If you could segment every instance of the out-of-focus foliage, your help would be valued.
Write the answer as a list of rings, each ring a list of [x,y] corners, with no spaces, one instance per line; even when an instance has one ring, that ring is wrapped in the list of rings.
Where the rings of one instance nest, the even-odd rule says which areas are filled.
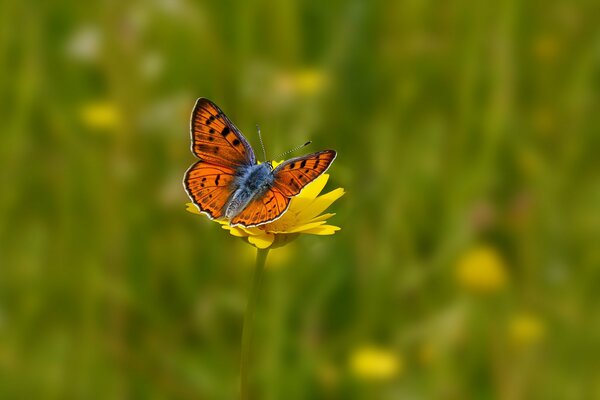
[[[259,122],[270,158],[309,139],[313,150],[335,148],[339,153],[327,188],[345,187],[347,194],[334,205],[332,223],[343,229],[331,238],[306,236],[270,253],[258,309],[252,374],[257,399],[364,399],[433,398],[574,399],[599,397],[600,279],[600,131],[599,107],[600,21],[596,1],[328,1],[189,1],[183,0],[56,2],[10,1],[0,2],[0,398],[70,398],[231,399],[237,396],[241,325],[254,253],[251,247],[214,225],[185,211],[186,196],[180,179],[194,159],[189,149],[189,114],[196,98],[204,95],[219,104],[258,149],[255,124]]]

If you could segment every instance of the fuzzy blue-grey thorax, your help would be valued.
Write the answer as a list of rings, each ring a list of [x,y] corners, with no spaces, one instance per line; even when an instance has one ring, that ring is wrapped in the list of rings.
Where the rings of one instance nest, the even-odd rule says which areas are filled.
[[[225,209],[225,218],[232,218],[239,214],[251,201],[257,197],[262,195],[265,191],[271,187],[274,181],[273,169],[270,162],[263,163],[241,168],[238,173],[234,181],[234,190],[227,203]]]

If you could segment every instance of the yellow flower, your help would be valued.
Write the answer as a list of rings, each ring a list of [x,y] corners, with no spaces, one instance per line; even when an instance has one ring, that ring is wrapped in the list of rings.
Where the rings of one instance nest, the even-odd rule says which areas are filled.
[[[312,69],[308,68],[297,71],[295,75],[296,86],[299,93],[308,95],[316,93],[327,85],[327,77],[321,70],[317,69]]]
[[[456,278],[459,284],[468,290],[478,293],[484,293],[497,291],[505,286],[507,282],[506,268],[502,259],[495,249],[489,246],[482,245],[470,250],[459,259],[456,268]]]
[[[221,220],[214,220],[218,223],[232,235],[237,237],[246,238],[250,244],[262,249],[281,246],[294,239],[300,234],[331,235],[342,228],[326,224],[327,220],[336,214],[332,213],[320,214],[345,193],[341,187],[323,195],[319,196],[329,178],[329,174],[323,174],[305,187],[298,195],[292,198],[288,209],[278,220],[256,227],[247,228],[240,226],[231,227],[227,221]],[[192,213],[201,214],[193,203],[187,203],[187,211]],[[275,166],[280,163],[273,163]]]
[[[276,78],[274,87],[280,98],[287,99],[298,96],[311,96],[319,94],[327,88],[328,84],[328,76],[324,70],[316,68],[304,68],[293,71],[283,71]]]
[[[388,349],[367,345],[356,349],[352,354],[349,361],[349,365],[352,373],[358,378],[365,380],[377,381],[388,380],[402,373],[404,368],[403,360],[395,353]]]
[[[532,345],[539,342],[543,339],[545,333],[545,329],[542,321],[534,315],[527,313],[523,313],[513,317],[509,324],[508,331],[509,337],[514,344],[521,347]]]
[[[97,129],[110,129],[118,127],[121,121],[121,115],[114,103],[107,101],[99,101],[95,102],[89,103],[83,106],[80,111],[80,117],[84,124],[90,128]]]

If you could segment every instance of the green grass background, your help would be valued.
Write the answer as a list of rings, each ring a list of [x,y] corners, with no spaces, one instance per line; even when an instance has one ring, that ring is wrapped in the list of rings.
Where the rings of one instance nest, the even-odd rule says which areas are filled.
[[[378,399],[423,398],[579,399],[600,397],[600,302],[600,162],[599,102],[600,22],[596,1],[423,2],[419,1],[148,1],[42,2],[9,0],[0,3],[0,397],[6,399],[233,399],[238,392],[240,330],[253,260],[252,249],[204,218],[184,212],[183,173],[194,160],[189,148],[189,114],[197,97],[207,97],[218,103],[258,149],[255,125],[259,122],[270,157],[310,139],[314,150],[334,147],[338,152],[327,188],[344,187],[348,193],[331,208],[342,231],[331,237],[304,237],[271,254],[258,309],[252,374],[256,399]],[[453,275],[457,259],[481,242],[494,247],[504,258],[510,281],[501,292],[473,295],[459,285]],[[381,346],[403,361],[403,370],[385,381],[365,381],[353,375],[346,360],[365,343]],[[515,351],[506,343],[510,317],[524,311],[534,314],[546,332],[534,346]],[[92,124],[81,115],[96,103],[108,104],[118,117],[116,123]],[[423,345],[437,348],[431,360],[420,360]]]

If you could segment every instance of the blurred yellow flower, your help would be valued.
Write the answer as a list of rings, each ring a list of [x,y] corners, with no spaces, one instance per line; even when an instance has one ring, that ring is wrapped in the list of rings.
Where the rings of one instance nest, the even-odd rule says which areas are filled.
[[[247,239],[250,244],[262,249],[281,246],[296,238],[300,234],[331,235],[342,228],[326,224],[328,218],[334,217],[334,213],[320,214],[345,193],[341,187],[323,195],[319,196],[329,178],[329,174],[323,174],[305,187],[298,195],[292,198],[288,209],[278,220],[256,227],[246,228],[241,226],[231,227],[227,221],[221,220],[214,220],[219,223],[234,236]],[[187,211],[197,214],[201,214],[193,203],[187,203]],[[273,162],[274,167],[280,163]]]
[[[276,92],[278,93],[284,98],[296,96],[308,96],[317,94],[327,87],[328,80],[327,76],[323,70],[315,68],[305,68],[294,71],[284,71],[276,78],[275,85]]]
[[[326,76],[321,69],[312,69],[308,68],[296,72],[295,77],[296,86],[299,93],[308,95],[313,94],[326,87],[327,81]]]
[[[352,373],[358,378],[365,380],[378,381],[387,380],[399,375],[403,372],[404,366],[403,360],[394,351],[387,349],[368,345],[357,348],[352,354],[349,361],[349,365]]]
[[[121,115],[114,103],[107,101],[98,101],[84,104],[80,111],[80,117],[83,123],[88,127],[94,129],[110,129],[118,127],[121,121]]]
[[[456,278],[459,284],[468,290],[478,293],[483,293],[494,292],[506,286],[507,280],[506,267],[501,257],[495,249],[486,245],[481,245],[466,252],[459,260],[456,267]]]
[[[517,346],[525,347],[540,342],[543,338],[545,334],[545,328],[543,322],[534,315],[527,313],[522,313],[516,316],[509,322],[508,332],[510,340]]]

